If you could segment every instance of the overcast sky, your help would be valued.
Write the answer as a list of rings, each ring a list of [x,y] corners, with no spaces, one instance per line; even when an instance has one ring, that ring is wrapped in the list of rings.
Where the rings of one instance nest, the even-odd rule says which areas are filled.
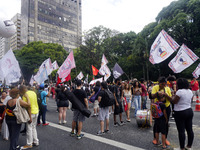
[[[93,27],[97,26],[102,25],[111,29],[113,29],[117,30],[121,32],[126,32],[133,31],[137,33],[141,31],[145,25],[155,21],[155,19],[158,14],[162,9],[164,7],[168,6],[173,0],[82,0],[82,27],[83,31],[85,31],[92,28]],[[9,19],[11,19],[16,13],[20,13],[21,11],[21,0],[1,0],[0,9],[0,17],[5,17]]]

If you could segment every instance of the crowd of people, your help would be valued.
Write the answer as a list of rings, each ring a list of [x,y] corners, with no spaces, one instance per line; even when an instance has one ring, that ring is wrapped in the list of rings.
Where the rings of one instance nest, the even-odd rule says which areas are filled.
[[[162,77],[159,78],[157,83],[149,81],[148,82],[143,79],[138,80],[134,79],[130,81],[123,81],[117,79],[112,83],[109,81],[100,83],[99,81],[94,85],[83,84],[82,80],[77,80],[71,84],[60,84],[56,86],[52,84],[46,85],[42,84],[33,86],[33,87],[22,85],[10,88],[1,88],[0,111],[0,131],[3,131],[3,140],[10,140],[10,146],[9,150],[22,149],[28,149],[34,146],[39,146],[39,140],[37,134],[37,130],[36,126],[47,126],[50,124],[46,122],[46,117],[48,98],[51,95],[56,101],[58,114],[58,124],[66,124],[66,113],[69,108],[73,111],[72,129],[70,135],[75,136],[79,139],[83,138],[85,136],[81,133],[85,119],[85,116],[77,106],[71,104],[65,91],[71,91],[85,108],[89,109],[89,103],[93,103],[93,108],[92,117],[97,117],[100,122],[100,129],[96,134],[100,136],[109,132],[109,119],[111,114],[113,114],[114,126],[121,126],[127,123],[131,122],[130,111],[132,107],[134,110],[134,117],[137,117],[138,111],[147,109],[147,100],[151,100],[151,104],[155,104],[158,109],[155,113],[159,114],[159,117],[154,118],[153,135],[153,139],[152,143],[156,145],[162,145],[162,149],[167,149],[170,144],[168,140],[169,122],[170,117],[175,119],[179,137],[180,150],[186,149],[190,150],[192,146],[194,135],[192,128],[193,111],[192,110],[191,105],[194,95],[199,97],[199,85],[195,78],[189,83],[186,79],[182,78],[176,80],[175,76],[169,76],[168,78]],[[19,101],[20,105],[26,109],[29,115],[30,119],[26,124],[25,128],[27,144],[22,147],[18,146],[18,140],[21,128],[21,124],[17,124],[17,119],[13,111],[15,109],[17,101]],[[188,139],[187,145],[185,147],[185,130],[187,131]],[[113,95],[113,103],[111,106],[108,97]],[[123,119],[122,114],[124,111],[126,115],[126,119]],[[162,142],[159,141],[159,132],[162,136]],[[107,127],[104,130],[104,121]],[[119,116],[119,121],[117,121],[117,116]],[[40,120],[42,116],[42,125]]]

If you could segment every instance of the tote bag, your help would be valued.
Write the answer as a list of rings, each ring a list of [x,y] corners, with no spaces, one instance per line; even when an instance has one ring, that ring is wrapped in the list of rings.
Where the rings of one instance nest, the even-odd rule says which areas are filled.
[[[30,119],[30,118],[26,109],[22,107],[21,106],[19,100],[20,99],[17,99],[16,104],[16,106],[14,110],[13,111],[13,112],[15,115],[17,119],[17,124],[25,123],[29,121]]]

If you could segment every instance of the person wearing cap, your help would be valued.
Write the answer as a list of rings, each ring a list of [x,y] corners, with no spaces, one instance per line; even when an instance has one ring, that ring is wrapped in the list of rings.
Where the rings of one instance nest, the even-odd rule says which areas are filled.
[[[51,92],[51,88],[49,88],[48,94],[45,90],[44,92],[44,84],[41,84],[39,87],[40,91],[38,91],[42,93],[40,94],[41,96],[42,102],[41,107],[41,111],[40,109],[37,121],[37,125],[38,125],[42,124],[40,122],[40,116],[42,116],[43,127],[44,126],[50,125],[48,124],[50,123],[46,123],[46,114],[47,108],[46,97],[49,97]]]

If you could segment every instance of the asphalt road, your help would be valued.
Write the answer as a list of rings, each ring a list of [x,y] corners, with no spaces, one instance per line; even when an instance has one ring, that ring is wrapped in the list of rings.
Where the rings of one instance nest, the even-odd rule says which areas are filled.
[[[153,150],[159,150],[163,148],[155,146],[152,143],[153,136],[152,127],[148,128],[138,128],[137,126],[136,119],[132,116],[134,116],[134,111],[135,110],[131,109],[131,122],[126,124],[122,126],[114,127],[113,122],[113,115],[110,115],[110,132],[102,136],[97,136],[96,132],[100,130],[100,124],[96,117],[91,117],[84,122],[83,126],[83,130],[85,137],[79,140],[75,137],[68,136],[71,130],[72,114],[73,116],[72,110],[67,110],[67,118],[66,116],[67,123],[64,125],[58,125],[58,114],[56,111],[56,104],[54,100],[50,98],[48,102],[47,122],[51,124],[45,127],[41,126],[37,127],[38,136],[40,141],[40,146],[31,148],[34,150],[95,150],[104,150],[102,149],[113,150],[127,149],[136,150],[144,149]],[[200,138],[200,112],[194,112],[193,127],[194,132],[195,136],[193,144],[193,150],[199,150],[200,142],[199,144]],[[171,143],[170,149],[179,147],[178,134],[174,120],[170,120],[170,125],[168,139]],[[9,146],[9,141],[4,141],[0,136],[0,150],[8,150]],[[26,145],[26,136],[20,135],[19,141],[19,145]],[[123,115],[123,119],[125,122],[126,117],[124,112]],[[192,104],[193,110],[195,107],[195,103]],[[150,104],[149,100],[147,106],[149,108]],[[92,112],[92,103],[90,109]]]

